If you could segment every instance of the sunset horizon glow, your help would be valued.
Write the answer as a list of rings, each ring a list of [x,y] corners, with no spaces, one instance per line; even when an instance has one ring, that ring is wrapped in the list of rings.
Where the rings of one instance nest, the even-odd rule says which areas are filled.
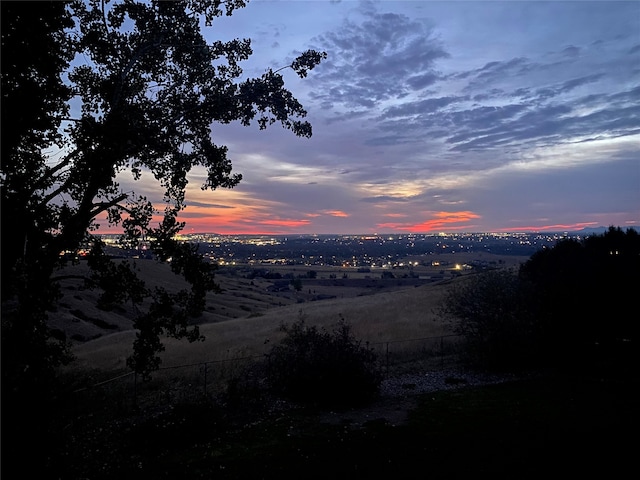
[[[427,222],[415,225],[390,223],[377,225],[366,231],[353,231],[345,230],[332,232],[328,231],[322,232],[296,228],[309,226],[310,222],[306,220],[265,220],[252,224],[246,223],[244,228],[233,226],[233,222],[212,224],[199,222],[195,223],[186,222],[182,234],[216,234],[228,236],[253,235],[259,236],[314,235],[324,234],[331,235],[411,234],[464,233],[523,233],[579,231],[590,228],[599,228],[618,227],[622,229],[631,228],[640,229],[640,225],[629,221],[624,224],[594,222],[581,222],[566,224],[559,224],[527,226],[523,225],[508,228],[500,227],[485,229],[481,229],[474,225],[465,224],[461,225],[453,225],[458,219],[462,220],[478,218],[470,212],[459,212],[450,217],[448,212],[437,212],[439,217]],[[119,226],[103,227],[103,221],[101,227],[92,232],[99,235],[110,235],[122,234],[123,230]],[[162,215],[155,215],[152,222],[152,226],[157,226],[162,220]],[[273,225],[275,229],[266,229],[267,225]],[[184,220],[178,217],[179,222]]]

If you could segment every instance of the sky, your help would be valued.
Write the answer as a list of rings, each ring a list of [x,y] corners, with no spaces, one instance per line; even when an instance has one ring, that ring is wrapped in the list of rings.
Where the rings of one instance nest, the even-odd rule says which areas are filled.
[[[259,76],[267,69],[287,65],[299,53],[310,48],[327,52],[328,59],[301,80],[290,70],[281,71],[286,85],[304,106],[314,129],[312,139],[300,138],[276,124],[261,132],[257,126],[211,125],[214,143],[228,146],[235,173],[242,173],[243,181],[232,190],[201,191],[204,172],[193,170],[181,219],[186,222],[185,233],[210,232],[225,234],[345,234],[578,230],[585,227],[640,225],[640,1],[589,1],[362,1],[254,0],[231,16],[215,20],[209,39],[251,38],[254,55],[242,65],[246,76]],[[135,192],[161,196],[161,188],[141,182]]]

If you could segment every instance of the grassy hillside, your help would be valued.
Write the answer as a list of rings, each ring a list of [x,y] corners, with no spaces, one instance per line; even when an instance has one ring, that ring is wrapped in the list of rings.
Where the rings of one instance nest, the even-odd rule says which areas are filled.
[[[303,278],[303,288],[299,291],[287,287],[287,281],[248,277],[245,271],[224,270],[215,277],[222,292],[208,294],[205,312],[196,320],[206,340],[195,344],[167,339],[162,366],[211,361],[265,353],[280,336],[279,328],[282,323],[292,323],[303,317],[308,324],[330,327],[342,318],[352,325],[354,335],[363,342],[377,343],[446,335],[450,332],[434,312],[446,288],[446,283],[420,280],[417,275],[429,274],[429,267],[409,277],[406,270],[394,271],[394,278],[381,279],[380,275],[359,273],[355,270],[323,268],[317,269],[316,279]],[[126,358],[130,355],[135,333],[133,329],[134,309],[128,305],[120,305],[108,312],[95,307],[99,292],[85,288],[84,283],[79,277],[87,274],[87,267],[81,263],[59,273],[69,277],[61,281],[62,296],[57,311],[51,313],[51,326],[64,332],[74,344],[74,353],[78,357],[72,368],[89,368],[112,372],[126,368]],[[167,265],[150,260],[137,260],[135,264],[141,276],[152,286],[156,285],[171,289],[185,288],[184,280],[172,273]],[[283,275],[303,276],[310,268],[302,266],[290,267],[269,267]],[[524,259],[517,257],[492,257],[485,253],[482,260],[499,262],[504,266],[514,266]],[[448,260],[447,279],[455,263],[470,260],[460,255],[443,256],[437,258]],[[286,285],[281,291],[272,289],[278,283]]]
[[[264,353],[280,337],[279,326],[283,323],[292,323],[303,317],[307,323],[330,327],[342,318],[350,323],[357,338],[373,343],[387,341],[411,339],[449,334],[448,327],[438,320],[433,310],[444,290],[444,285],[426,285],[419,287],[356,297],[335,299],[274,307],[260,315],[202,324],[199,328],[207,340],[193,344],[168,338],[167,349],[162,356],[164,366],[207,361]],[[130,353],[135,334],[132,330],[125,330],[76,345],[73,350],[77,357],[76,366],[112,371],[124,368],[126,358]]]

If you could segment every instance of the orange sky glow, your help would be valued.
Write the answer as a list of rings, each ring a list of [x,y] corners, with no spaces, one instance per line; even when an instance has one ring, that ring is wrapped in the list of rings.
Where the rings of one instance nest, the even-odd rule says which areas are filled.
[[[244,206],[229,208],[217,208],[189,207],[190,212],[183,212],[178,219],[187,223],[182,233],[216,233],[228,235],[274,235],[313,232],[314,220],[324,216],[347,218],[351,215],[341,211],[327,211],[305,214],[306,219],[284,218],[264,212],[259,208],[252,208]],[[408,223],[394,222],[378,223],[370,231],[381,232],[433,233],[438,232],[482,232],[473,221],[480,220],[482,216],[470,211],[460,211],[458,212],[429,212],[429,219],[419,223]],[[564,224],[519,225],[514,227],[490,229],[495,232],[513,232],[576,231],[584,228],[599,226],[599,221]],[[100,234],[120,234],[123,230],[118,226],[107,227],[106,219],[99,219],[97,223],[101,226],[94,232]],[[162,220],[162,215],[154,215],[151,225],[158,225]],[[384,214],[390,218],[406,218],[405,214]],[[369,233],[370,232],[353,232],[342,233]]]

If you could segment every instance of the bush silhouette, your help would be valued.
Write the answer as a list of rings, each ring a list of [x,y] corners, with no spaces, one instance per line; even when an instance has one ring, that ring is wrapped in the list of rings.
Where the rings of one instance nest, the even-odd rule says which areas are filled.
[[[516,369],[528,366],[536,360],[535,350],[537,337],[535,323],[528,308],[528,299],[516,274],[506,270],[492,270],[471,276],[452,285],[447,292],[439,310],[440,315],[451,322],[454,332],[464,337],[467,341],[466,358],[473,365],[494,369]]]
[[[350,406],[365,403],[376,394],[382,378],[378,368],[375,353],[355,339],[348,324],[342,318],[334,330],[319,329],[315,326],[308,326],[302,319],[289,326],[284,325],[280,328],[286,333],[285,338],[271,350],[267,367],[267,381],[276,392],[294,400],[324,406]]]

